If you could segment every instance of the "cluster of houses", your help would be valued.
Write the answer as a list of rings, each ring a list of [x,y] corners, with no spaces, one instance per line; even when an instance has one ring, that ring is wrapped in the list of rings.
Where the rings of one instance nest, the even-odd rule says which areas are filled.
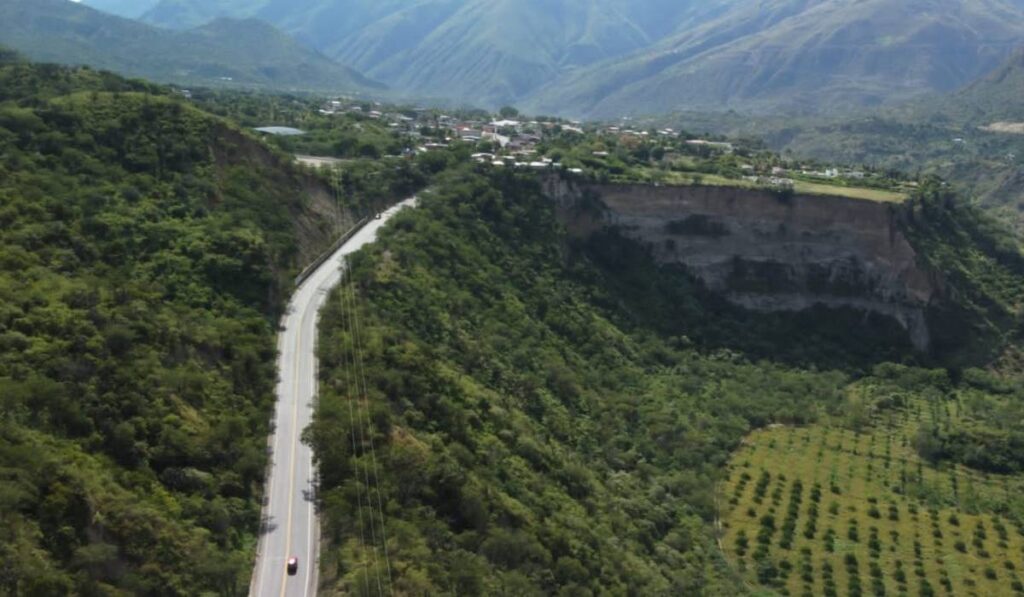
[[[492,166],[537,169],[562,169],[562,164],[539,154],[537,147],[548,134],[576,133],[582,135],[589,132],[615,137],[621,145],[630,146],[659,141],[679,141],[688,147],[705,148],[717,153],[733,154],[736,148],[732,143],[698,138],[681,138],[680,133],[671,128],[644,130],[612,125],[593,127],[585,131],[578,122],[534,120],[521,120],[513,118],[488,119],[480,116],[466,117],[448,114],[432,109],[419,108],[398,111],[377,103],[369,104],[344,98],[326,101],[319,110],[323,115],[352,114],[383,122],[396,133],[412,141],[408,153],[422,153],[447,149],[452,143],[487,144],[487,149],[471,155],[474,161]],[[793,187],[793,174],[829,180],[839,179],[860,180],[866,177],[863,171],[829,168],[819,171],[804,167],[792,170],[776,166],[769,171],[760,171],[751,164],[742,164],[743,178],[756,184],[780,187]],[[676,156],[676,151],[669,147],[664,159]],[[594,157],[608,156],[608,152],[595,151]],[[579,173],[579,168],[570,170]]]
[[[355,114],[385,123],[398,134],[413,140],[416,152],[425,152],[447,148],[452,142],[477,143],[491,143],[494,154],[480,154],[478,161],[490,155],[502,163],[531,164],[530,158],[536,155],[536,147],[551,131],[584,133],[583,129],[572,123],[530,120],[464,118],[422,108],[402,111],[386,111],[381,104],[373,104],[374,110],[365,104],[339,99],[325,101],[319,112],[324,115]]]
[[[813,170],[806,167],[802,167],[796,170],[790,170],[782,167],[776,166],[771,169],[770,175],[766,173],[756,173],[756,168],[750,164],[743,164],[739,167],[745,174],[744,179],[757,184],[779,187],[792,187],[795,183],[791,177],[795,172],[805,177],[818,178],[825,180],[835,180],[839,179],[852,180],[862,180],[866,177],[866,173],[862,171],[849,169],[829,168],[822,170]]]
[[[745,174],[742,179],[761,184],[784,187],[795,185],[792,177],[794,172],[798,172],[802,175],[829,180],[845,179],[850,180],[863,180],[866,175],[863,171],[835,168],[826,168],[822,170],[813,170],[809,168],[801,168],[797,170],[788,170],[778,166],[772,167],[770,175],[765,173],[755,173],[756,169],[752,164],[743,164],[739,167]]]
[[[470,157],[478,163],[491,165],[495,167],[511,167],[525,169],[546,170],[551,169],[560,170],[565,169],[563,165],[547,157],[537,157],[535,152],[527,151],[518,151],[511,154],[499,154],[483,152],[474,154]],[[570,168],[565,170],[575,174],[582,174],[583,170],[579,168]]]

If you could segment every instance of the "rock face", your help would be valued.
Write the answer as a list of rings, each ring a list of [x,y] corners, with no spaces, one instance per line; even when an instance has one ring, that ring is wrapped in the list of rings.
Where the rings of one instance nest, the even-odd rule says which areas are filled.
[[[780,194],[762,190],[707,186],[657,187],[641,185],[594,185],[582,187],[554,178],[545,182],[546,193],[558,202],[561,214],[572,234],[582,236],[609,225],[620,229],[623,234],[649,245],[657,262],[682,265],[711,290],[748,309],[760,311],[799,311],[818,305],[836,308],[847,307],[886,315],[899,321],[907,330],[916,348],[928,350],[930,339],[924,311],[941,290],[937,278],[918,266],[915,251],[898,227],[895,205],[836,197]]]

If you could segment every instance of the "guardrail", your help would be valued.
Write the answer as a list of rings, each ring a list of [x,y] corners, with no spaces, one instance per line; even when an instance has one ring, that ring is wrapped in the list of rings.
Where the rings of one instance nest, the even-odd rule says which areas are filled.
[[[321,265],[328,259],[346,242],[367,224],[370,218],[366,217],[357,222],[353,227],[344,234],[325,252],[321,255],[302,271],[297,277],[295,281],[295,286],[299,286]]]

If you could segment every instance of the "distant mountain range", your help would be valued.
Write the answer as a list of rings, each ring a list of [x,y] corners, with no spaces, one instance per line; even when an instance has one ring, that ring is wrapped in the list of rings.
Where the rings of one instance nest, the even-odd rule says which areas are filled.
[[[530,104],[541,111],[572,105],[578,114],[594,116],[655,113],[682,108],[769,111],[824,112],[890,103],[937,91],[944,92],[963,86],[994,69],[1024,42],[1024,11],[1019,0],[739,0],[728,12],[695,28],[680,31],[648,49],[619,60],[597,64],[550,83],[530,98]]]
[[[532,111],[599,117],[665,112],[684,108],[814,112],[884,104],[932,91],[948,91],[967,84],[995,68],[1024,42],[1024,0],[161,0],[141,17],[151,23],[170,28],[193,27],[219,17],[263,19],[334,59],[410,95],[450,97],[479,105],[518,104]]]
[[[209,81],[224,77],[270,87],[318,89],[379,89],[374,80],[409,98],[444,98],[488,108],[510,103],[530,112],[597,118],[657,114],[683,110],[735,110],[753,113],[830,114],[892,104],[933,93],[955,91],[983,78],[1024,45],[1024,0],[82,0],[83,4],[140,21],[103,21],[97,13],[64,0],[0,0],[0,40],[35,59],[83,62],[154,79]]]
[[[192,30],[173,31],[115,16],[66,0],[0,0],[0,43],[16,50],[32,60],[86,65],[159,81],[187,84],[227,84],[297,90],[380,91],[383,86],[301,44],[263,21],[218,18]],[[105,6],[128,5],[108,0]]]
[[[148,22],[170,28],[193,27],[215,17],[259,18],[269,22],[329,56],[399,90],[418,96],[446,96],[482,106],[516,102],[571,70],[645,49],[677,28],[694,25],[721,13],[725,0],[209,0],[163,0],[142,18]]]

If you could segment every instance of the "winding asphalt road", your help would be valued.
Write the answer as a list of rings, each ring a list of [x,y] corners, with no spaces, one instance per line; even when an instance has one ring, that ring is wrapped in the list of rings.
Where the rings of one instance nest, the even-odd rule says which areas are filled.
[[[311,423],[317,386],[317,362],[315,353],[318,315],[330,292],[341,280],[346,257],[375,240],[380,227],[402,208],[415,206],[415,197],[398,204],[382,214],[380,219],[372,219],[337,250],[298,287],[289,304],[278,339],[278,365],[279,377],[273,435],[270,441],[271,458],[265,503],[263,507],[263,528],[250,589],[251,597],[306,597],[317,594],[318,524],[314,501],[315,471],[310,447],[301,442],[302,431]],[[297,574],[289,576],[286,570],[287,558],[297,556],[299,564]]]

